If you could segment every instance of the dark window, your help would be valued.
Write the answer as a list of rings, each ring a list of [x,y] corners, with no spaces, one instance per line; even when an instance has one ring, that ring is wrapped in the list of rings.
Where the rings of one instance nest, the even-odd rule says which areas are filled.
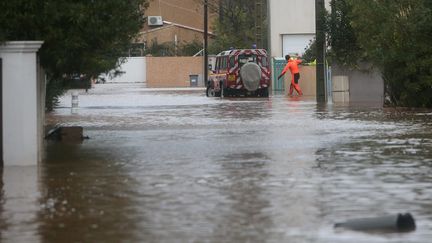
[[[215,69],[217,72],[220,68],[220,60],[219,56],[216,60]]]
[[[238,58],[239,65],[242,66],[247,63],[250,62],[258,63],[257,62],[257,56],[254,54],[247,55],[245,54],[241,54],[243,55],[239,55]]]
[[[235,66],[235,56],[231,56],[230,59],[230,66],[231,68]]]
[[[221,69],[227,69],[227,57],[223,57],[222,61],[222,65]]]

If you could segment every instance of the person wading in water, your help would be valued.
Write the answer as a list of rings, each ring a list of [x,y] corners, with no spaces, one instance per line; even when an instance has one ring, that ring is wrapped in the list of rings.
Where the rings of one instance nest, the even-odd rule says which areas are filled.
[[[302,60],[299,59],[295,60],[291,59],[291,55],[286,55],[285,58],[287,61],[287,63],[281,74],[279,75],[278,79],[279,79],[283,76],[284,76],[287,71],[290,70],[291,74],[291,83],[289,93],[290,97],[293,93],[294,88],[300,96],[303,95],[302,91],[299,85],[298,84],[300,77],[300,75],[298,65],[302,63]]]

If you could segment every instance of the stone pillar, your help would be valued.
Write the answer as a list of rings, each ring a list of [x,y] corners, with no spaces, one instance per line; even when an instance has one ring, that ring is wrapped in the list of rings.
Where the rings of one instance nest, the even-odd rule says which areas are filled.
[[[332,87],[333,97],[333,102],[336,103],[349,103],[350,99],[350,95],[349,78],[348,76],[334,76],[333,79]]]
[[[43,42],[41,41],[12,41],[0,46],[0,57],[3,63],[3,91],[2,95],[3,103],[3,157],[5,166],[35,165],[40,161],[42,148],[40,140],[43,115],[40,113],[45,111],[41,108],[40,89],[41,85],[38,79],[37,53]]]

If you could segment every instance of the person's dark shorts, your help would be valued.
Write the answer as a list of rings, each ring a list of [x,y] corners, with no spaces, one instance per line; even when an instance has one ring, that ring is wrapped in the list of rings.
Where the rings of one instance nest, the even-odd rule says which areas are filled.
[[[298,82],[300,78],[300,73],[295,73],[294,76],[294,80],[295,84],[298,84]]]

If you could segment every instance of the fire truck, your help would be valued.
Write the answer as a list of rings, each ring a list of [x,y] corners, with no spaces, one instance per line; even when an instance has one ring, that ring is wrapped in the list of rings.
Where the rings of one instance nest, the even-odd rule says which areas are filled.
[[[209,75],[209,79],[207,83],[206,95],[209,97],[242,96],[269,97],[269,90],[271,82],[271,74],[269,64],[269,58],[265,49],[242,49],[240,50],[235,50],[223,51],[217,55],[215,67],[212,74]]]

